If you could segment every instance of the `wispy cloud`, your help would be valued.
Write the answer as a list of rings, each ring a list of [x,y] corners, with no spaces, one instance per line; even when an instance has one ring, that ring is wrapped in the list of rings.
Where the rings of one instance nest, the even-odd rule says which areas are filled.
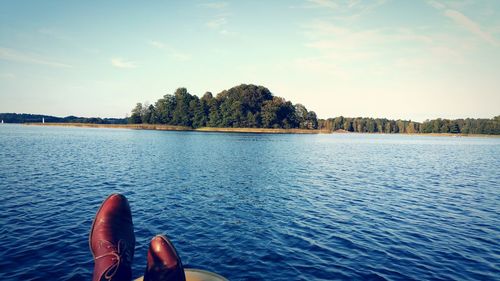
[[[307,0],[307,2],[311,3],[320,7],[335,9],[338,8],[338,4],[335,1],[331,0]]]
[[[230,16],[230,12],[228,10],[228,2],[216,1],[214,2],[208,2],[199,4],[198,6],[210,9],[216,11],[209,20],[205,22],[205,26],[210,29],[217,32],[222,35],[236,34],[235,32],[227,30],[226,26],[228,25],[228,17]]]
[[[158,41],[152,40],[148,42],[150,43],[149,44],[154,47],[161,49],[163,49],[167,46],[165,44]]]
[[[227,25],[228,27],[228,21],[226,15],[222,15],[209,21],[205,24],[208,28],[218,32],[220,34],[225,36],[228,35],[238,35],[238,32],[232,31],[233,30],[228,30]]]
[[[445,5],[437,1],[433,0],[428,0],[427,3],[436,9],[444,9],[446,8]]]
[[[0,47],[0,59],[3,60],[18,62],[23,63],[36,64],[49,66],[53,67],[68,68],[72,66],[70,65],[66,64],[49,59],[36,54],[28,53],[12,49]]]
[[[135,68],[136,66],[136,64],[134,62],[122,59],[123,58],[112,58],[111,61],[111,63],[114,67],[119,68],[128,68],[126,69]]]
[[[167,52],[169,56],[175,59],[183,61],[191,59],[191,55],[188,54],[180,51],[173,47],[165,43],[158,41],[154,40],[150,40],[149,43],[150,46],[163,50]]]
[[[460,64],[464,62],[463,53],[467,44],[463,41],[459,44],[455,44],[453,37],[436,35],[428,32],[426,28],[403,28],[399,27],[371,28],[358,28],[348,25],[341,25],[336,21],[315,20],[302,27],[307,40],[304,45],[313,51],[310,55],[296,60],[296,65],[320,73],[328,73],[341,79],[355,79],[363,75],[379,75],[393,71],[395,67],[413,71],[421,71],[427,67],[437,63],[441,65]]]
[[[208,27],[212,29],[218,29],[227,24],[227,19],[224,17],[221,17],[214,19],[207,22],[206,25]]]
[[[375,48],[385,44],[406,42],[423,44],[432,43],[433,39],[429,36],[418,33],[411,29],[405,28],[364,29],[356,29],[338,25],[325,21],[317,20],[303,26],[305,33],[311,40],[305,46],[317,49],[339,48],[347,50],[354,50],[362,48],[366,49],[370,46]]]
[[[463,14],[455,10],[445,10],[444,15],[451,19],[456,23],[471,32],[484,40],[492,45],[499,46],[499,44],[495,38],[489,33],[483,30],[478,23],[472,20]]]
[[[206,3],[202,3],[197,6],[202,7],[213,9],[222,9],[226,7],[227,5],[227,3],[225,2],[210,2]]]
[[[456,10],[452,9],[448,9],[446,5],[441,2],[434,0],[428,0],[427,3],[433,7],[438,10],[443,11],[443,15],[451,19],[458,25],[472,33],[481,38],[485,41],[495,46],[500,46],[500,43],[494,38],[492,34],[486,31],[481,27],[479,23],[476,22],[462,13]],[[468,3],[462,3],[462,5],[469,4]]]
[[[388,0],[349,0],[345,1],[325,0],[305,0],[305,4],[301,7],[307,9],[314,8],[318,8],[330,10],[332,13],[332,17],[338,20],[344,20],[351,21],[356,20],[360,18],[364,15],[369,13],[373,11],[379,7],[385,4]]]

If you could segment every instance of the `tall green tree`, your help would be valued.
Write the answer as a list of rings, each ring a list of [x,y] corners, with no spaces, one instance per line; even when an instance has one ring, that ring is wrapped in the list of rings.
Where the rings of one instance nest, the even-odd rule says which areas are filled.
[[[153,105],[148,105],[146,104],[143,108],[142,119],[142,123],[149,124],[154,124],[156,120],[156,116],[155,109]]]
[[[142,123],[142,119],[143,107],[142,103],[137,103],[133,110],[129,119],[129,123],[134,124],[138,124]]]
[[[316,114],[314,111],[309,111],[307,114],[307,129],[317,129],[318,127],[317,115]]]
[[[305,106],[301,104],[296,104],[295,107],[295,117],[296,121],[298,124],[299,128],[303,129],[307,128],[307,116],[308,112]]]
[[[192,113],[189,109],[189,104],[193,97],[188,93],[186,88],[178,88],[175,93],[176,106],[172,118],[172,122],[174,125],[187,126],[192,126]]]

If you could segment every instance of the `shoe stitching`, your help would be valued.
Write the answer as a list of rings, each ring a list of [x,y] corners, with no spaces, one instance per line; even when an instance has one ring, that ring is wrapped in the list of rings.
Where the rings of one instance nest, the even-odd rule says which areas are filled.
[[[124,240],[119,240],[116,247],[111,241],[104,240],[99,240],[98,244],[100,249],[104,247],[111,251],[107,253],[101,255],[94,258],[96,260],[106,257],[111,256],[113,264],[108,268],[104,274],[104,278],[107,280],[111,280],[115,276],[122,261],[130,265],[130,251],[127,246]]]

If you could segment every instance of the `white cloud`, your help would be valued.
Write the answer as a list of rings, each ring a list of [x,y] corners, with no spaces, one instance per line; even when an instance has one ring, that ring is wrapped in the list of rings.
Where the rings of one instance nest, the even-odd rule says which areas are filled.
[[[227,3],[225,2],[210,2],[206,3],[203,3],[198,5],[198,6],[213,9],[222,9],[226,7],[227,5]]]
[[[312,40],[304,45],[308,47],[316,49],[327,49],[338,48],[338,49],[354,51],[358,49],[377,48],[384,45],[388,45],[392,43],[399,43],[404,42],[424,44],[430,44],[434,40],[429,36],[421,34],[411,29],[405,28],[366,29],[360,30],[340,26],[324,21],[315,21],[310,24],[304,26],[306,35]]]
[[[448,1],[446,5],[441,2],[434,0],[428,0],[427,3],[433,7],[438,10],[444,11],[443,14],[452,20],[458,25],[466,29],[477,36],[481,38],[487,42],[495,46],[499,46],[500,44],[492,35],[492,34],[485,31],[481,28],[480,24],[474,21],[457,10],[453,9],[447,9],[447,5],[449,7],[457,8],[464,7],[471,4],[471,1]]]
[[[68,68],[72,66],[70,65],[48,59],[35,54],[22,52],[12,49],[0,47],[0,59],[3,60],[25,63],[44,65],[53,67]]]
[[[227,8],[228,4],[227,2],[215,1],[217,2],[209,2],[200,4],[197,6],[208,8],[216,11],[217,14],[212,15],[211,19],[205,22],[205,26],[212,30],[217,31],[222,35],[228,35],[236,32],[229,31],[226,27],[228,23],[228,19],[227,19],[230,15]]]
[[[443,4],[437,1],[433,0],[429,0],[428,2],[427,0],[427,3],[436,9],[441,10],[447,8]]]
[[[121,58],[113,58],[111,59],[111,63],[114,67],[121,68],[135,68],[136,66],[134,62],[125,60]]]
[[[440,0],[444,2],[445,2],[445,6],[452,9],[457,10],[469,9],[468,8],[468,6],[470,6],[482,1],[472,0]]]
[[[312,50],[310,55],[296,59],[295,65],[319,74],[328,73],[343,80],[353,80],[368,75],[373,76],[388,75],[396,69],[402,69],[406,71],[416,71],[421,73],[428,67],[463,64],[465,60],[464,54],[470,46],[469,41],[451,36],[429,33],[429,28],[370,28],[366,29],[356,28],[346,25],[340,25],[336,22],[330,21],[316,20],[302,27],[307,40],[304,45]]]
[[[224,2],[216,1],[218,2],[209,2],[200,4],[197,6],[208,8],[213,10],[217,10],[217,14],[213,15],[211,19],[205,22],[205,26],[210,29],[218,31],[222,35],[226,35],[235,33],[224,28],[228,23],[227,17],[231,14],[227,10],[228,3]]]
[[[191,59],[191,56],[189,54],[179,53],[172,53],[171,56],[172,58],[182,61],[186,61]]]
[[[499,44],[495,38],[489,33],[483,30],[478,23],[472,20],[463,14],[455,10],[445,10],[444,15],[451,19],[456,23],[471,32],[484,40],[492,45],[499,46]]]
[[[224,36],[235,36],[237,37],[241,34],[235,31],[231,31],[226,29],[223,29],[219,31],[219,35],[220,34]]]
[[[226,28],[228,23],[228,22],[225,16],[219,16],[219,17],[207,22],[206,25],[209,28],[215,31],[218,31],[219,34],[226,36],[234,36],[239,34],[238,32],[230,30]]]
[[[148,43],[152,46],[160,49],[164,49],[166,47],[165,44],[162,43],[158,41],[152,40]]]
[[[305,34],[309,36],[314,38],[317,37],[324,37],[337,36],[346,34],[350,32],[347,28],[325,21],[316,20],[312,22],[303,26],[305,30]]]
[[[166,51],[170,57],[174,58],[174,59],[183,61],[191,59],[191,55],[188,54],[177,50],[177,49],[165,43],[158,41],[154,40],[150,40],[148,44],[158,49]]]
[[[351,21],[359,19],[360,17],[373,11],[387,2],[387,0],[347,0],[343,1],[329,0],[305,0],[306,4],[302,5],[302,8],[320,8],[330,10],[332,13],[332,17],[336,19],[336,20]]]
[[[307,0],[307,2],[309,2],[318,6],[321,7],[327,8],[334,9],[338,8],[338,4],[335,1],[331,0]]]
[[[207,27],[211,28],[212,29],[218,29],[227,24],[227,22],[226,18],[222,17],[220,17],[212,20],[206,23]]]

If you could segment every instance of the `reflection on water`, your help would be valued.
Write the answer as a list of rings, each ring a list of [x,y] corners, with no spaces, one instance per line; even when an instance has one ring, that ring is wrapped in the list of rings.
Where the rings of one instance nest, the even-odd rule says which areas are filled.
[[[101,202],[111,192],[122,192],[131,202],[137,239],[133,275],[142,275],[149,239],[156,234],[165,233],[173,240],[186,266],[216,271],[232,280],[330,280],[334,279],[417,280],[441,279],[476,280],[498,279],[499,231],[500,139],[381,135],[267,135],[145,131],[109,129],[31,127],[4,124],[0,128],[0,239],[0,280],[89,280],[93,264],[87,238],[93,216]]]

